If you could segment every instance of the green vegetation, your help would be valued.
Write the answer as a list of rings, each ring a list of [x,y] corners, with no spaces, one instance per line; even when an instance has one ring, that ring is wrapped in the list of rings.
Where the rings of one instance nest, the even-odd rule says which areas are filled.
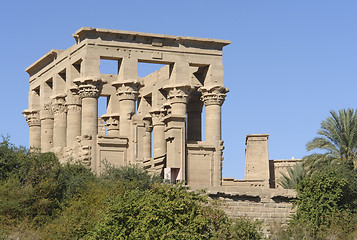
[[[279,239],[357,239],[357,182],[356,161],[357,139],[357,112],[351,109],[346,110],[342,109],[338,113],[331,111],[331,116],[321,123],[321,128],[318,132],[319,137],[317,137],[307,144],[307,150],[319,150],[324,153],[315,153],[305,157],[303,160],[303,165],[288,169],[289,176],[285,175],[280,180],[280,184],[285,188],[295,188],[297,191],[297,199],[294,203],[296,208],[296,215],[293,215],[286,228],[284,228],[272,238]]]
[[[278,184],[282,186],[283,188],[288,189],[297,189],[297,187],[300,181],[301,181],[305,178],[306,172],[304,168],[302,163],[298,163],[291,167],[287,167],[287,169],[288,175],[287,175],[284,173],[282,173],[282,177],[279,179],[278,180]]]
[[[352,109],[343,109],[337,112],[333,111],[330,111],[331,116],[329,117],[321,123],[321,128],[318,132],[319,137],[315,138],[306,145],[307,151],[316,150],[325,151],[321,154],[316,153],[305,157],[305,164],[309,171],[312,172],[327,165],[337,163],[351,162],[354,166],[355,171],[357,168],[356,154],[357,144],[357,112]]]
[[[53,153],[40,153],[13,146],[6,137],[0,144],[0,239],[152,239],[262,239],[259,223],[244,219],[230,220],[225,213],[219,209],[219,203],[208,199],[204,194],[191,192],[184,185],[171,185],[163,184],[158,176],[151,176],[141,169],[133,166],[125,167],[119,169],[108,166],[106,171],[100,176],[93,175],[90,170],[78,164],[69,164],[61,165]]]

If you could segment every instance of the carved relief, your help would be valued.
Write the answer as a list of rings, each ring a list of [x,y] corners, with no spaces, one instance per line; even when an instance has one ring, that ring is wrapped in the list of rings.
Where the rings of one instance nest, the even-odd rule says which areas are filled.
[[[92,150],[91,144],[92,136],[90,135],[82,135],[84,136],[79,136],[77,137],[78,153],[78,160],[85,166],[90,167],[92,162],[92,154],[91,150]]]

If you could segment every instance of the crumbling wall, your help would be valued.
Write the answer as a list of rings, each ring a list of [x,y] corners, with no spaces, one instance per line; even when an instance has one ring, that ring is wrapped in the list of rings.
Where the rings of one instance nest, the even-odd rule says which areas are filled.
[[[222,208],[228,216],[233,218],[246,217],[250,219],[263,221],[265,226],[269,226],[275,223],[282,223],[286,222],[289,216],[296,211],[292,208],[292,200],[296,198],[296,193],[294,190],[282,189],[243,188],[221,187],[219,188],[212,188],[207,190],[207,192],[212,199],[218,199],[222,201]]]

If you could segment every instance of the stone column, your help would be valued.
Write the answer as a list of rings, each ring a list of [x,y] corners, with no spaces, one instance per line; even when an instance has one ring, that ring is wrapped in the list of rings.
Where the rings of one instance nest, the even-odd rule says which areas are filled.
[[[206,142],[214,145],[218,144],[221,139],[221,107],[225,99],[228,89],[224,87],[220,86],[214,86],[210,88],[202,87],[198,90],[203,93],[201,99],[206,107]]]
[[[138,94],[138,90],[140,85],[136,80],[130,81],[132,80],[129,80],[125,81],[118,81],[111,84],[116,88],[118,98],[120,103],[119,104],[120,114],[119,112],[120,118],[119,128],[120,130],[120,135],[124,137],[130,138],[130,133],[131,127],[130,123],[132,117],[135,113],[135,105],[137,98]]]
[[[150,118],[144,118],[145,134],[143,141],[143,156],[144,160],[151,158],[151,133],[153,129]]]
[[[41,146],[41,125],[40,121],[39,112],[38,110],[29,110],[27,109],[22,112],[26,118],[26,122],[28,123],[29,129],[29,147],[32,148],[40,148]]]
[[[171,114],[165,118],[166,128],[167,150],[167,154],[166,165],[167,169],[164,171],[171,172],[171,182],[182,181],[186,181],[186,113],[187,115],[186,109],[188,94],[190,90],[190,86],[176,86],[174,87],[168,87],[164,88],[168,91],[168,100],[171,106]],[[172,174],[174,172],[176,174]]]
[[[224,87],[220,86],[214,86],[209,88],[202,87],[198,90],[202,93],[201,99],[206,107],[206,142],[214,146],[216,150],[214,154],[213,173],[213,186],[217,186],[221,185],[222,173],[222,152],[223,148],[221,138],[221,107],[225,99],[228,89]]]
[[[67,121],[67,109],[65,103],[65,95],[56,95],[52,100],[52,105],[51,105],[53,113],[54,118],[53,139],[53,146],[54,148],[59,147],[66,147]]]
[[[82,135],[93,135],[93,136],[97,135],[98,129],[98,99],[100,95],[102,87],[105,81],[91,77],[85,77],[74,80],[74,83],[78,85],[78,93],[82,100],[82,112],[81,127],[81,131]]]
[[[78,135],[79,136],[81,136],[81,100],[80,96],[78,94],[78,88],[76,87],[72,87],[74,88],[71,88],[67,95],[66,99],[67,111],[67,147],[74,147],[74,144],[76,144]]]
[[[152,118],[153,132],[153,158],[163,157],[166,153],[166,146],[165,129],[165,125],[164,121],[165,111],[161,110],[154,110],[150,112]]]
[[[81,131],[80,144],[82,151],[80,154],[79,159],[82,159],[83,164],[91,168],[95,173],[99,173],[99,164],[97,161],[97,149],[96,142],[98,130],[98,99],[101,93],[102,88],[105,81],[96,78],[90,77],[85,77],[74,80],[74,83],[78,85],[78,93],[82,100],[82,108]]]
[[[51,104],[45,104],[43,108],[40,112],[41,126],[41,152],[50,152],[53,146],[53,122],[54,122],[52,109]]]

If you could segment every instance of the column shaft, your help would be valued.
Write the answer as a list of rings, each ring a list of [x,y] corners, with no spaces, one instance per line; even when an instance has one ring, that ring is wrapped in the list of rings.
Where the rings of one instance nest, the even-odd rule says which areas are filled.
[[[41,129],[40,125],[36,125],[34,126],[30,126],[29,137],[30,138],[29,143],[30,148],[40,148],[41,146]]]
[[[129,138],[130,134],[131,127],[130,126],[131,122],[131,118],[132,116],[135,112],[135,99],[121,99],[120,102],[120,121],[119,123],[120,135]]]
[[[54,127],[53,132],[54,136],[53,143],[53,147],[66,147],[67,121],[67,110],[65,104],[65,95],[56,95],[52,100],[52,109],[54,116]]]
[[[41,152],[50,152],[53,146],[53,118],[47,118],[41,120]]]
[[[45,104],[43,108],[40,113],[41,119],[41,152],[46,152],[51,151],[51,150],[53,146],[53,122],[54,124],[53,118],[53,114],[51,104]]]
[[[213,145],[217,145],[221,139],[221,106],[219,105],[209,105],[207,106],[206,107],[206,142],[207,142]]]
[[[82,99],[82,117],[81,121],[82,131],[82,135],[96,135],[98,131],[98,103],[97,98],[86,97]]]
[[[151,133],[147,131],[146,131],[143,141],[143,158],[145,159],[149,159],[151,156]]]
[[[76,87],[72,87],[68,93],[66,98],[67,112],[67,136],[66,134],[67,142],[67,147],[73,147],[74,145],[77,141],[77,137],[82,135],[81,134],[81,99],[79,95],[78,94],[78,88]]]
[[[165,129],[165,124],[163,123],[158,123],[154,125],[153,140],[154,138],[153,145],[153,157],[155,158],[164,156],[166,153],[166,148]]]
[[[68,105],[67,116],[67,146],[71,148],[76,141],[77,139],[78,138],[76,137],[81,135],[81,106],[77,105]]]

